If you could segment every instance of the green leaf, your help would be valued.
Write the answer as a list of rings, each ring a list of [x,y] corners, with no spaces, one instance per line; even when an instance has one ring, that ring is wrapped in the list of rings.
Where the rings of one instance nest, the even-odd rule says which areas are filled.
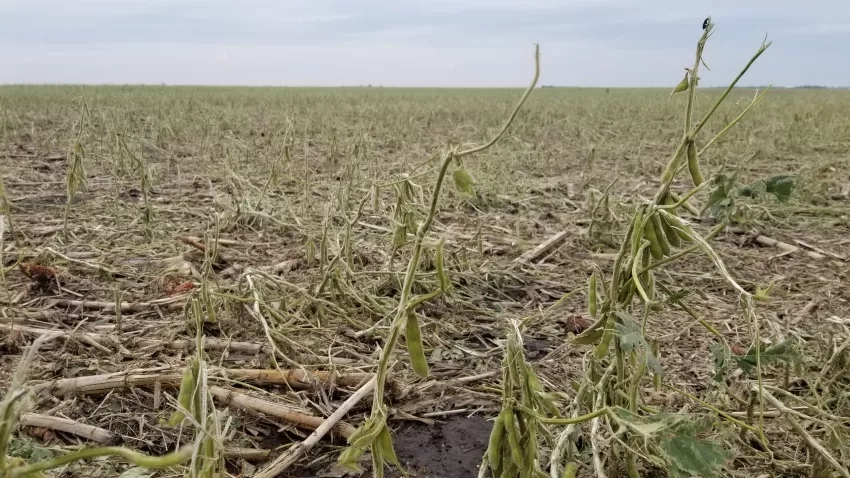
[[[734,192],[738,174],[737,172],[731,176],[719,174],[713,180],[714,186],[712,189],[705,207],[710,213],[712,217],[720,219],[728,218],[734,215],[736,209],[735,196]]]
[[[757,198],[763,195],[767,191],[767,187],[765,181],[760,179],[740,188],[738,192],[741,196],[752,198]]]
[[[629,314],[623,311],[618,311],[614,313],[620,320],[615,322],[615,326],[619,337],[620,346],[624,351],[629,352],[638,349],[643,351],[645,362],[648,368],[654,373],[659,375],[663,374],[663,369],[660,363],[653,353],[651,348],[646,341],[637,322],[632,319]]]
[[[710,344],[709,349],[715,365],[715,371],[713,376],[713,380],[718,383],[724,380],[729,370],[730,358],[729,350],[723,345],[717,342]]]
[[[644,342],[644,339],[636,325],[638,325],[630,318],[624,318],[627,314],[618,312],[617,315],[624,321],[615,323],[615,324],[619,337],[620,346],[624,351],[629,352],[641,347]]]
[[[781,175],[779,176],[775,176],[770,178],[765,181],[766,187],[766,192],[773,195],[781,202],[785,202],[789,200],[797,184],[797,177],[785,175]]]
[[[760,353],[760,359],[762,366],[773,362],[779,362],[794,363],[800,360],[800,355],[797,349],[795,341],[789,339],[775,345],[766,348],[762,345]],[[744,371],[748,371],[756,367],[757,363],[756,351],[755,347],[751,347],[744,356],[732,356]]]
[[[658,446],[668,464],[668,472],[672,478],[690,478],[696,476],[707,478],[719,475],[722,467],[729,457],[727,452],[719,447],[715,442],[700,440],[696,438],[697,424],[689,420],[681,420],[674,426],[663,432]]]
[[[779,175],[764,179],[760,179],[740,188],[737,193],[741,196],[757,199],[765,194],[771,194],[780,202],[787,202],[790,198],[797,184],[798,178],[795,176],[783,175]]]

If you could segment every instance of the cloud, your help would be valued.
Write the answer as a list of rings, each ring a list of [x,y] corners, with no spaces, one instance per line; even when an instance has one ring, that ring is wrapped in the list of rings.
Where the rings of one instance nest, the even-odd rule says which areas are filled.
[[[548,84],[607,86],[669,86],[690,62],[707,6],[674,0],[643,2],[632,0],[442,0],[397,2],[389,0],[315,0],[311,3],[292,0],[244,0],[239,3],[226,0],[78,0],[70,3],[41,0],[0,0],[0,82],[141,82],[243,84],[368,84],[438,86],[522,86],[528,79],[531,45],[539,41],[543,50],[543,81]],[[842,46],[850,43],[850,3],[843,0],[796,2],[785,0],[712,1],[711,13],[719,27],[707,50],[713,71],[705,81],[718,85],[729,79],[768,33],[776,43],[752,71],[747,82],[789,85],[800,83],[850,84],[850,66],[834,60],[847,55]]]

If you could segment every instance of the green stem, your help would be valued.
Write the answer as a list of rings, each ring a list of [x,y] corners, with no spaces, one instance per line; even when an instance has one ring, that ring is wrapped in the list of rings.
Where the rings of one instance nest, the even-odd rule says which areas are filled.
[[[598,417],[612,413],[611,407],[606,407],[598,409],[584,415],[566,418],[553,418],[542,416],[535,411],[521,404],[515,404],[515,408],[520,410],[524,413],[531,415],[541,423],[556,425],[570,425],[584,423]]]
[[[89,458],[105,456],[119,456],[139,467],[148,468],[164,468],[179,465],[191,457],[192,453],[192,446],[186,446],[176,451],[159,457],[144,455],[123,447],[107,447],[89,448],[48,460],[31,464],[9,470],[9,478],[23,478],[29,475],[47,470],[54,469],[69,463]]]
[[[423,241],[435,218],[442,186],[448,167],[454,160],[466,155],[482,151],[490,147],[502,136],[514,119],[536,85],[540,74],[539,61],[539,45],[535,50],[535,71],[533,79],[502,128],[488,143],[461,152],[449,151],[443,159],[436,181],[427,217],[417,229],[412,252],[403,284],[395,317],[392,323],[379,360],[373,413],[383,408],[383,398],[389,362],[405,322],[412,288],[419,265]]]
[[[751,109],[759,103],[770,88],[769,86],[762,92],[732,121],[719,132],[707,143],[699,150],[698,157],[700,156],[719,138],[738,123],[749,111]]]
[[[738,75],[717,100],[709,111],[701,121],[695,126],[693,131],[690,136],[692,137],[696,136],[716,110],[731,92],[734,87],[760,55],[773,43],[771,42],[763,43],[763,44],[749,61]]]
[[[739,426],[755,433],[758,432],[757,428],[753,427],[746,423],[733,417],[730,415],[720,410],[709,403],[699,399],[695,396],[673,386],[668,384],[663,384],[663,386],[686,397],[727,420]]]

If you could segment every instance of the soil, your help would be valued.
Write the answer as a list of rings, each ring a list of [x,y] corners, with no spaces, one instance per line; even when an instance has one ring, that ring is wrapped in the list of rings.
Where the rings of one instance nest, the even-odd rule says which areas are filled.
[[[457,415],[447,417],[428,425],[418,421],[409,421],[393,428],[393,441],[396,453],[408,476],[412,478],[458,478],[475,477],[487,448],[493,422],[483,417],[470,417]],[[286,476],[290,478],[312,478],[316,477],[335,478],[352,478],[356,475],[346,472],[335,464],[318,469],[304,470]],[[372,477],[371,460],[365,456],[361,464],[365,468],[358,478]],[[406,475],[395,469],[387,469],[384,474],[388,478],[400,478]]]
[[[418,422],[406,424],[399,428],[394,435],[394,442],[399,459],[411,475],[420,478],[439,478],[470,477],[477,476],[479,466],[486,450],[490,432],[492,428],[492,422],[482,417],[453,416],[429,426]],[[402,476],[395,471],[387,475],[391,477]]]

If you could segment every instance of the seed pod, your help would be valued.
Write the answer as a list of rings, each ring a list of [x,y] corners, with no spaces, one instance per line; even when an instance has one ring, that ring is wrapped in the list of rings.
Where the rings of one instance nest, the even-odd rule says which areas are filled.
[[[662,219],[669,229],[673,231],[683,242],[688,243],[692,241],[692,239],[686,232],[671,225],[669,220],[665,215]],[[663,204],[670,205],[678,203],[680,198],[671,191],[664,199]],[[676,213],[676,209],[672,209],[667,211],[674,216]],[[699,212],[689,211],[693,213],[697,214]],[[670,241],[672,245],[674,241]]]
[[[500,413],[497,417],[494,423],[489,439],[489,443],[487,451],[488,460],[491,468],[495,472],[501,465],[501,451],[504,433],[505,429],[504,424],[505,419],[503,413]]]
[[[168,420],[168,425],[172,427],[179,425],[185,417],[184,409],[187,411],[191,412],[192,398],[195,386],[195,376],[193,368],[190,363],[186,368],[182,377],[181,384],[178,394],[177,400],[181,408],[175,411]]]
[[[681,243],[680,237],[670,225],[664,217],[659,217],[660,221],[660,225],[664,233],[664,235],[667,240],[672,248],[676,248],[680,247]]]
[[[684,242],[692,242],[693,238],[691,236],[692,229],[686,227],[677,216],[671,214],[669,215],[665,215],[665,218],[670,226],[679,236]]]
[[[388,428],[385,424],[377,437],[377,441],[381,454],[385,461],[386,461],[400,469],[402,468],[394,449],[391,436]]]
[[[671,97],[677,93],[683,92],[687,90],[689,86],[688,77],[688,73],[686,72],[684,77],[682,81],[675,87],[670,96],[672,96]]]
[[[667,241],[665,232],[658,213],[654,213],[651,217],[651,220],[654,226],[654,229],[660,245],[664,256],[668,256],[671,254],[671,250],[670,245]]]
[[[609,320],[604,329],[600,343],[594,348],[594,355],[596,359],[602,359],[607,353],[614,335],[615,330],[613,322],[615,321],[609,319]]]
[[[653,302],[655,295],[655,282],[654,275],[652,270],[648,270],[645,274],[645,279],[642,279],[642,285],[647,296]],[[651,307],[652,302],[650,302]]]
[[[510,449],[511,456],[514,463],[517,467],[521,469],[523,468],[524,460],[519,443],[519,434],[514,419],[514,415],[512,407],[508,406],[502,411],[505,415],[504,425]]]
[[[443,248],[444,244],[444,239],[442,239],[437,243],[435,258],[437,274],[439,282],[440,290],[442,292],[446,292],[450,288],[451,284],[450,280],[445,271],[444,264]]]
[[[400,223],[396,225],[393,234],[393,246],[397,249],[403,246],[406,242],[407,230],[406,226]]]
[[[664,252],[654,226],[654,221],[650,218],[648,218],[644,226],[643,237],[647,239],[650,243],[649,248],[653,258],[659,260],[663,258]]]
[[[507,461],[509,462],[504,463],[504,466],[499,478],[515,478],[519,473],[519,468],[511,461]]]
[[[348,439],[348,443],[354,447],[359,448],[364,448],[368,447],[377,439],[385,425],[385,421],[377,416],[373,416],[366,420],[366,422],[358,428],[355,431]]]
[[[414,311],[410,310],[407,314],[406,327],[406,341],[412,367],[417,375],[424,378],[428,376],[429,370],[428,364],[425,355],[418,319]]]
[[[603,316],[602,318],[598,319],[595,323],[588,327],[578,335],[572,339],[572,343],[584,345],[589,345],[595,342],[600,338],[601,338],[604,327],[607,322],[607,316]]]
[[[588,298],[589,306],[589,313],[591,318],[595,318],[597,314],[597,304],[598,300],[597,293],[597,281],[596,274],[594,271],[589,278],[589,300]]]
[[[452,173],[455,186],[461,193],[472,197],[475,193],[474,187],[475,181],[471,174],[464,168],[457,168]]]
[[[693,182],[695,186],[699,186],[705,181],[700,171],[696,147],[694,141],[689,141],[687,147],[687,154],[688,168]]]

